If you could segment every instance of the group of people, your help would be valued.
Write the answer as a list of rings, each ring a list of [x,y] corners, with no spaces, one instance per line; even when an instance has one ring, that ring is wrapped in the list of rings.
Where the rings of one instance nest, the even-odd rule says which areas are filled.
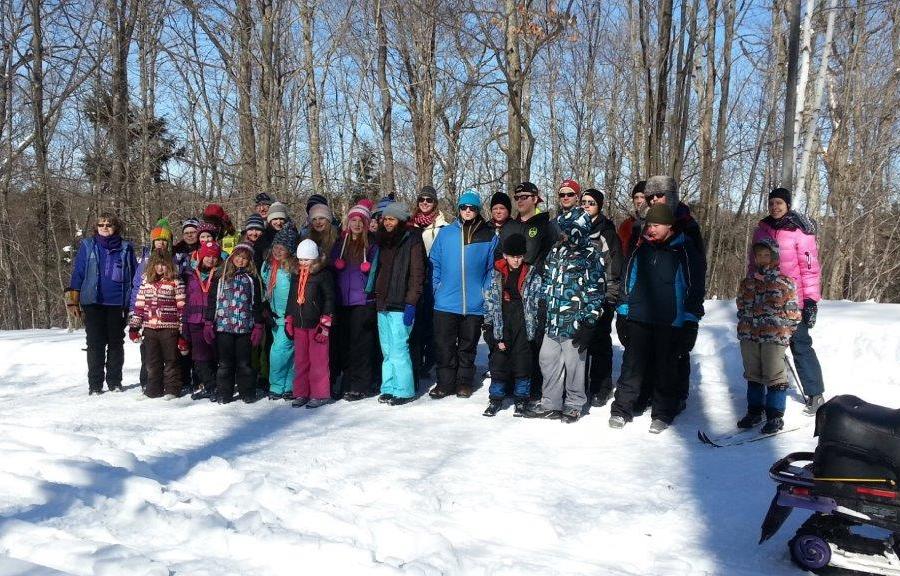
[[[188,389],[193,399],[253,402],[264,396],[313,409],[340,398],[351,402],[377,395],[379,402],[397,406],[417,398],[417,382],[434,368],[433,400],[473,395],[476,349],[482,335],[489,351],[489,404],[482,414],[495,417],[510,398],[514,416],[577,422],[589,406],[600,407],[611,401],[609,426],[619,429],[650,408],[652,433],[663,432],[686,406],[690,379],[690,358],[704,310],[706,264],[702,234],[671,177],[654,176],[632,188],[633,211],[618,227],[603,213],[604,193],[568,178],[556,190],[559,209],[554,218],[543,208],[539,188],[529,181],[517,185],[512,196],[498,191],[485,206],[479,193],[470,189],[458,197],[455,217],[448,221],[438,208],[438,194],[431,185],[421,188],[413,210],[391,197],[358,200],[339,220],[324,197],[315,193],[306,202],[306,222],[299,227],[284,204],[260,193],[239,234],[222,206],[209,204],[200,218],[184,219],[177,243],[167,220],[158,221],[140,255],[123,236],[123,223],[112,213],[99,214],[95,233],[80,242],[66,299],[71,312],[82,316],[86,327],[89,394],[122,390],[124,332],[141,347],[143,398],[175,399]],[[770,194],[768,215],[754,233],[748,268],[738,296],[739,335],[748,387],[748,412],[738,425],[779,429],[785,406],[784,348],[790,345],[812,413],[822,402],[822,375],[809,335],[820,294],[814,223],[791,209],[790,191],[778,188]],[[625,351],[617,386],[613,386],[612,320]]]

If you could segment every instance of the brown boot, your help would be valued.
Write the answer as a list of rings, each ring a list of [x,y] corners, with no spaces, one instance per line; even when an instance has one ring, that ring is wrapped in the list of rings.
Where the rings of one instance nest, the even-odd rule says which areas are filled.
[[[462,398],[468,398],[472,396],[473,390],[471,386],[467,385],[462,385],[457,388],[457,394],[456,392],[457,397]]]

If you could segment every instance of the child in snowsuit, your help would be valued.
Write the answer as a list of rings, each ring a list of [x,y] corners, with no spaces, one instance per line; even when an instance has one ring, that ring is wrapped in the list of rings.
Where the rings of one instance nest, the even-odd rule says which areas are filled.
[[[196,252],[198,257],[196,268],[188,266],[184,273],[187,296],[182,332],[188,341],[195,376],[199,382],[198,386],[191,396],[193,400],[208,398],[213,399],[216,385],[216,353],[214,345],[204,340],[204,319],[209,300],[209,294],[214,276],[220,265],[221,248],[216,241],[208,241],[201,244]]]
[[[268,362],[269,399],[281,399],[288,400],[293,397],[292,389],[295,372],[294,365],[294,344],[285,331],[286,313],[290,298],[291,291],[290,287],[297,265],[294,255],[299,238],[293,227],[284,227],[275,234],[269,255],[262,267],[261,275],[271,315],[270,321],[272,342]]]
[[[744,367],[744,376],[748,382],[747,395],[748,407],[747,414],[736,424],[741,428],[750,428],[759,424],[765,412],[766,423],[762,428],[762,433],[772,433],[783,429],[783,418],[786,402],[787,379],[784,360],[785,350],[801,319],[801,313],[796,300],[796,289],[793,280],[779,271],[779,252],[777,243],[769,238],[764,238],[753,245],[755,271],[741,282],[737,299],[738,335]]]
[[[178,397],[182,386],[178,347],[186,345],[180,334],[182,313],[185,303],[184,285],[177,275],[173,259],[167,254],[153,253],[148,261],[143,282],[138,290],[132,315],[129,322],[129,337],[135,343],[140,342],[142,328],[145,345],[145,363],[147,370],[147,382],[142,399],[161,397],[165,391],[165,399],[170,400]]]
[[[207,343],[216,345],[218,363],[216,394],[218,402],[223,404],[230,403],[234,398],[234,391],[237,386],[241,399],[246,403],[256,402],[256,374],[250,363],[251,348],[258,345],[263,337],[264,329],[262,313],[263,305],[261,282],[252,261],[253,249],[250,244],[241,243],[236,246],[220,272],[216,271],[208,294],[209,298],[205,314],[204,337]]]
[[[317,408],[331,401],[329,358],[329,336],[335,307],[334,286],[331,274],[325,267],[325,262],[319,258],[318,246],[312,239],[305,239],[297,247],[298,271],[291,279],[284,330],[288,338],[294,341],[294,352],[293,407]]]
[[[502,247],[503,258],[496,261],[490,286],[485,292],[485,319],[484,336],[490,350],[489,366],[491,377],[489,393],[489,404],[482,415],[492,417],[499,411],[509,388],[513,387],[515,402],[514,416],[524,416],[526,403],[530,394],[532,361],[530,341],[534,339],[541,279],[534,269],[523,261],[527,245],[525,237],[515,232],[504,239]]]

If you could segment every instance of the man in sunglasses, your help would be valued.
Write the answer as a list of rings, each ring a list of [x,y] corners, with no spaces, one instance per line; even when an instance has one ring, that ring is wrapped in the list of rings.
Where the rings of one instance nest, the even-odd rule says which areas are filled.
[[[632,188],[631,197],[633,206],[633,210],[629,216],[618,226],[618,233],[624,253],[626,259],[629,257],[633,251],[641,235],[644,223],[644,218],[649,207],[645,197],[645,192],[646,180],[641,180]]]
[[[440,230],[431,248],[430,257],[435,300],[433,325],[437,367],[436,384],[429,394],[434,399],[440,399],[454,393],[460,398],[471,397],[477,344],[481,333],[484,314],[484,294],[491,282],[497,238],[480,213],[481,198],[475,190],[469,190],[460,196],[458,203],[458,218]]]

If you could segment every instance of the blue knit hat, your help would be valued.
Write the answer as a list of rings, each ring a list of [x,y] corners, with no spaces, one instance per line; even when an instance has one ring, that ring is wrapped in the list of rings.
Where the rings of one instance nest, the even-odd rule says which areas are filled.
[[[299,237],[293,226],[287,225],[279,231],[277,231],[273,238],[272,243],[273,246],[277,245],[281,245],[285,247],[289,253],[293,253],[295,251],[299,241]]]
[[[253,213],[247,219],[244,226],[244,231],[252,230],[265,231],[266,229],[266,220],[261,216],[259,214]]]
[[[458,199],[457,207],[459,208],[464,205],[470,205],[478,207],[480,210],[481,202],[481,198],[479,194],[474,189],[469,189],[464,192]]]
[[[390,195],[381,198],[378,202],[375,208],[372,212],[372,216],[375,217],[381,215],[385,208],[394,201],[392,195]]]

